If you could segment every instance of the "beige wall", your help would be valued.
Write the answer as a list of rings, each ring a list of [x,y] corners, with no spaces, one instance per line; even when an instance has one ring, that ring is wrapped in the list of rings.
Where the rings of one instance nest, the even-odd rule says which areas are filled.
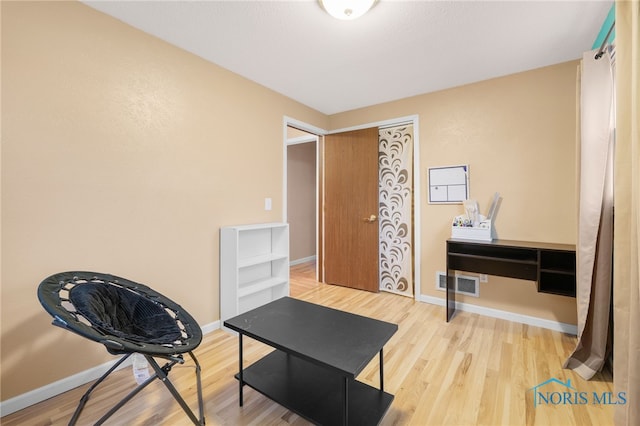
[[[311,257],[316,255],[316,142],[309,142],[287,146],[287,157],[287,218],[290,228],[290,260],[294,261]]]
[[[283,116],[290,116],[325,129],[328,117],[130,27],[77,2],[2,2],[2,230],[1,365],[2,401],[112,359],[103,348],[50,325],[51,319],[38,304],[35,288],[47,275],[64,270],[88,270],[113,273],[151,286],[179,302],[203,325],[219,320],[218,253],[218,231],[220,226],[282,220]],[[273,198],[273,211],[264,211],[264,197]]]
[[[314,136],[309,133],[295,128],[288,125],[286,129],[287,133],[287,139],[291,139],[305,137]]]
[[[450,235],[450,224],[453,216],[464,213],[461,205],[431,205],[427,203],[427,167],[470,164],[470,197],[478,200],[482,212],[487,211],[494,193],[499,192],[503,198],[496,222],[498,238],[575,244],[577,223],[575,180],[575,145],[576,61],[419,96],[330,116],[330,128],[337,129],[416,114],[419,118],[420,165],[421,201],[421,269],[422,295],[444,297],[444,293],[435,289],[435,272],[445,270],[445,241]],[[480,286],[480,298],[458,296],[459,301],[572,324],[576,324],[575,298],[537,293],[535,282],[489,277],[489,282]]]
[[[76,2],[2,2],[2,234],[1,363],[2,401],[112,359],[102,348],[50,325],[50,318],[36,301],[36,286],[45,276],[59,271],[84,269],[115,273],[151,286],[180,302],[203,325],[219,319],[218,278],[218,228],[223,225],[281,220],[282,214],[282,120],[285,115],[321,128],[336,129],[418,113],[420,120],[421,227],[423,295],[444,296],[433,288],[435,272],[444,269],[444,242],[449,235],[449,221],[462,207],[426,204],[426,171],[429,166],[470,164],[472,195],[485,211],[495,190],[504,197],[496,224],[500,238],[574,243],[576,238],[575,161],[575,62],[568,63],[327,117]],[[481,288],[481,298],[463,301],[575,324],[575,300],[535,293],[535,283],[490,277]],[[274,210],[263,211],[264,197],[272,197]]]

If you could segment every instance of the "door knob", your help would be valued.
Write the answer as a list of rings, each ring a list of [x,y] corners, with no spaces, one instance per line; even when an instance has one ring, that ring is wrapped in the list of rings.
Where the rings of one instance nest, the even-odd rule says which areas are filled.
[[[363,218],[363,221],[366,222],[371,223],[376,221],[377,220],[377,216],[375,215],[371,215],[368,217]]]

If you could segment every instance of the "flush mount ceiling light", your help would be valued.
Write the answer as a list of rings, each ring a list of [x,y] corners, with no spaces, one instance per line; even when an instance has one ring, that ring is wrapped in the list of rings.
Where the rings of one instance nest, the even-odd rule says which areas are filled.
[[[374,4],[376,0],[318,0],[320,4],[326,12],[335,18],[343,20],[353,20],[365,14]]]

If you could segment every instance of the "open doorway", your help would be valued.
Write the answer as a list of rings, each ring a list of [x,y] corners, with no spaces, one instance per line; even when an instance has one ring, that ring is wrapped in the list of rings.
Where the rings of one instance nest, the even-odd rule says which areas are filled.
[[[318,160],[318,136],[287,125],[286,152],[286,220],[289,224],[290,231],[291,289],[292,294],[313,288],[318,285],[317,263],[318,241],[317,237],[318,225]]]

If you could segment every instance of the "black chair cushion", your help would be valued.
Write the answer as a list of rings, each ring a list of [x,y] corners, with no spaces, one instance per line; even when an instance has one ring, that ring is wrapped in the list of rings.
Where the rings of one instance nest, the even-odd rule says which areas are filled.
[[[181,331],[173,317],[160,305],[131,290],[113,285],[107,285],[100,283],[87,283],[74,286],[69,293],[69,299],[75,307],[78,313],[84,317],[96,328],[106,334],[144,343],[159,344],[172,344],[181,337]]]

